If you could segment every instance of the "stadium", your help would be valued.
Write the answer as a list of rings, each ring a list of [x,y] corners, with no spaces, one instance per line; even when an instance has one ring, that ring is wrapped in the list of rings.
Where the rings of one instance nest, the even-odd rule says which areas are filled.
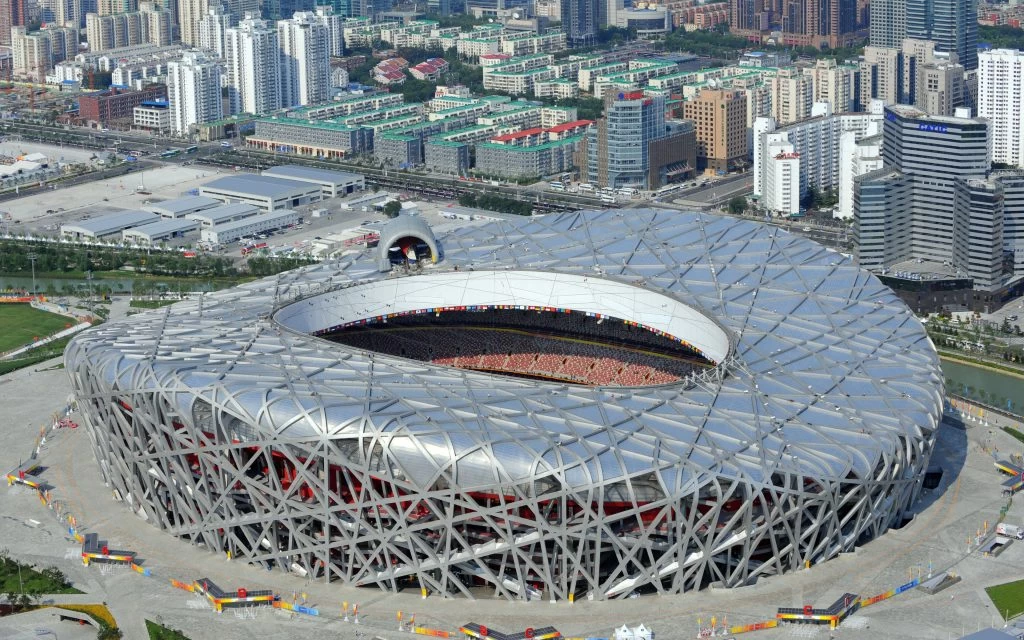
[[[131,511],[166,533],[249,562],[323,581],[468,597],[604,599],[742,585],[827,560],[899,525],[920,489],[942,413],[942,379],[937,355],[921,324],[887,287],[839,253],[771,226],[703,214],[639,209],[569,213],[457,227],[436,237],[421,218],[401,216],[382,228],[379,246],[339,260],[296,270],[87,330],[68,346],[65,363],[104,479]]]

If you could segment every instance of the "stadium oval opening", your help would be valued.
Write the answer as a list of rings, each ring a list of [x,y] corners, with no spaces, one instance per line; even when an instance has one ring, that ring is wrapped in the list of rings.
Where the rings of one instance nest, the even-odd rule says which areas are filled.
[[[591,386],[635,387],[689,382],[720,371],[732,348],[730,336],[718,322],[687,304],[653,290],[602,277],[539,271],[454,270],[390,278],[384,281],[346,286],[289,304],[275,312],[275,320],[286,327],[358,349],[445,366],[519,378]]]

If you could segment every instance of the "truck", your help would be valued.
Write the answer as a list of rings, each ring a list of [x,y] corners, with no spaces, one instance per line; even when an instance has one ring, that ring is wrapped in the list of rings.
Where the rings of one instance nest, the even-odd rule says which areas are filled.
[[[1024,527],[1006,523],[998,523],[995,530],[998,535],[1001,535],[1019,540],[1024,540]]]

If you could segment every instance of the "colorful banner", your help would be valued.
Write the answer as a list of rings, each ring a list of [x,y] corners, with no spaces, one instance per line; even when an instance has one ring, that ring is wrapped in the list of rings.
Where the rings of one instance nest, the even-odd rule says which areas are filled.
[[[416,634],[442,638],[449,638],[451,634],[447,631],[423,627],[413,627],[412,631]]]
[[[775,628],[778,626],[778,620],[768,620],[766,621],[751,624],[734,626],[729,629],[729,633],[736,634]]]

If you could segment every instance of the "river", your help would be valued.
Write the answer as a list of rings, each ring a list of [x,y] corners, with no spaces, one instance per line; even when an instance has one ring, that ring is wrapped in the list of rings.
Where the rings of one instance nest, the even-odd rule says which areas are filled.
[[[1024,379],[989,369],[967,365],[943,359],[942,364],[948,392],[971,398],[1018,413],[1024,412]]]

